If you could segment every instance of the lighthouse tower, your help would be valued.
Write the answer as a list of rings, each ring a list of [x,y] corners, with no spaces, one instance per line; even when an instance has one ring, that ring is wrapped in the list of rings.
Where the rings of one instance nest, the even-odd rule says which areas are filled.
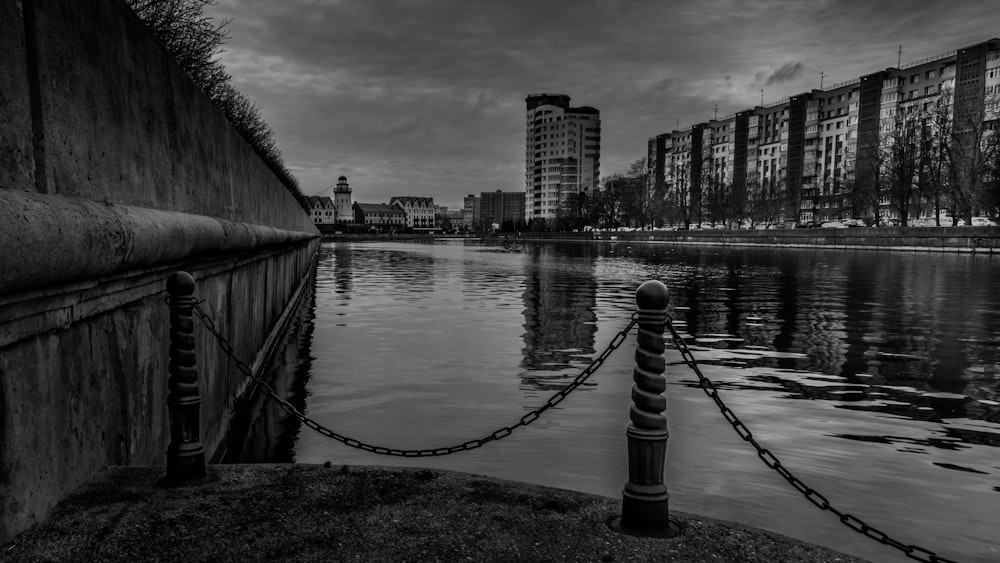
[[[340,176],[334,191],[334,203],[336,210],[336,223],[350,223],[354,222],[354,216],[351,199],[351,190],[345,176]]]

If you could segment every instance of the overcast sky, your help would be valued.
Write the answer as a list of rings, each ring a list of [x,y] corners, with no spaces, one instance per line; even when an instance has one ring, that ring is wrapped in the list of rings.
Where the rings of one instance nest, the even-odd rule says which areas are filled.
[[[648,137],[713,118],[717,106],[719,117],[759,104],[763,88],[765,103],[819,87],[822,71],[824,87],[896,64],[900,43],[903,64],[1000,36],[995,0],[258,0],[221,0],[207,12],[214,18],[232,18],[230,41],[222,58],[238,88],[259,104],[289,167],[309,196],[323,191],[342,174],[349,178],[355,202],[386,202],[394,195],[428,196],[452,209],[460,208],[463,194],[497,190],[524,191],[524,98],[533,92],[569,94],[573,104],[599,108],[602,121],[601,176],[625,171],[631,162],[645,156]]]

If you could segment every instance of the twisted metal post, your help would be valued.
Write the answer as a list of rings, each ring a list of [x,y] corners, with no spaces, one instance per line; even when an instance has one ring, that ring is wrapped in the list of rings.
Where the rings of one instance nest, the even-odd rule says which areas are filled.
[[[665,285],[655,279],[643,283],[636,292],[638,328],[631,394],[632,402],[629,413],[630,423],[627,429],[629,479],[624,488],[621,516],[611,523],[615,529],[629,534],[650,537],[673,537],[679,533],[678,527],[670,522],[668,505],[669,495],[663,479],[668,433],[666,416],[662,414],[666,409],[665,388],[664,331],[666,323],[669,294]]]
[[[170,333],[168,393],[167,400],[169,421],[170,441],[166,451],[166,484],[176,484],[200,480],[206,477],[206,465],[200,431],[200,415],[201,399],[197,371],[192,312],[197,302],[193,296],[195,284],[193,277],[185,272],[175,272],[168,278],[167,287],[170,312]]]

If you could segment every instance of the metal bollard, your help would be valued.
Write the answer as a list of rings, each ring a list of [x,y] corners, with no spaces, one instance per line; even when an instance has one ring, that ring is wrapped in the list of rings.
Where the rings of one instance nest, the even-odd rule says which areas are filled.
[[[170,333],[168,393],[167,399],[170,435],[170,442],[166,451],[166,484],[177,484],[200,480],[206,477],[206,466],[200,432],[200,411],[201,401],[196,362],[193,313],[195,302],[193,295],[195,284],[193,277],[185,272],[175,272],[168,278],[167,287],[170,312]]]
[[[648,537],[675,537],[679,532],[677,525],[670,522],[668,506],[669,495],[663,479],[668,433],[666,417],[662,414],[666,409],[665,388],[664,332],[669,294],[665,285],[655,279],[643,283],[636,292],[638,329],[629,417],[631,422],[627,429],[629,479],[624,488],[621,516],[612,522],[612,527],[621,532]]]

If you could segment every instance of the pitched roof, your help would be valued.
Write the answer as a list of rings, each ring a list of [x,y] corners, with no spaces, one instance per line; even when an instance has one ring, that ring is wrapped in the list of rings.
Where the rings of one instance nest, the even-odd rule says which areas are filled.
[[[409,196],[395,196],[390,199],[390,203],[399,203],[402,205],[421,205],[433,207],[433,198],[429,197]]]
[[[308,196],[307,198],[310,208],[323,208],[330,209],[335,208],[335,205],[331,198],[323,196]]]

